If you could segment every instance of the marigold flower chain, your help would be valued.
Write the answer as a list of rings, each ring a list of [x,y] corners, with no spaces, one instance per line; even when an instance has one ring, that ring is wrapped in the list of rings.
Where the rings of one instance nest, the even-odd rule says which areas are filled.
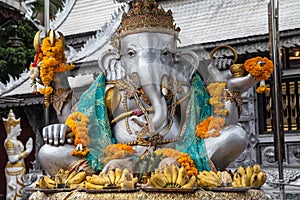
[[[223,118],[216,117],[212,116],[210,116],[204,120],[196,126],[196,135],[200,138],[215,137],[219,136],[220,134],[219,132],[221,128],[225,126],[225,122]]]
[[[214,109],[214,113],[217,115],[223,116],[227,116],[229,112],[226,108],[225,110],[224,97],[224,90],[226,86],[226,82],[214,82],[210,84],[209,84],[206,88],[211,97],[209,100],[210,105],[212,105]]]
[[[83,146],[83,150],[78,150],[74,149],[71,154],[74,156],[86,156],[89,151],[87,147],[88,146],[90,145],[90,138],[88,135],[88,131],[87,126],[89,123],[89,118],[84,114],[80,112],[75,112],[70,115],[69,116],[66,121],[65,124],[69,126],[71,130],[74,134],[75,140],[74,139],[74,144],[77,145],[81,144]]]
[[[45,95],[49,95],[53,92],[53,88],[51,87],[51,83],[53,79],[55,73],[64,72],[71,70],[75,67],[73,64],[66,64],[67,59],[65,56],[63,42],[58,38],[55,39],[55,45],[53,46],[51,45],[49,36],[43,39],[41,48],[42,54],[40,69],[40,74],[41,80],[43,84],[45,87],[45,89],[40,89],[40,93]]]

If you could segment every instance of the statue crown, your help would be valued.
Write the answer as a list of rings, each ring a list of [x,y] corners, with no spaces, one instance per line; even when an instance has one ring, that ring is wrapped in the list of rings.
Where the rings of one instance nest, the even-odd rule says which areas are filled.
[[[180,28],[175,25],[171,10],[166,11],[162,8],[158,8],[158,3],[154,0],[137,0],[132,2],[131,10],[127,13],[123,13],[122,20],[119,28],[117,32],[119,38],[131,34],[143,32],[154,32],[172,34],[177,37],[179,32],[180,32]]]
[[[19,123],[20,125],[20,118],[18,119],[15,118],[15,114],[14,114],[12,109],[10,109],[10,111],[8,115],[8,118],[7,119],[3,118],[2,117],[4,125],[7,135],[8,134],[10,133],[10,128],[13,126],[14,127],[18,125]]]

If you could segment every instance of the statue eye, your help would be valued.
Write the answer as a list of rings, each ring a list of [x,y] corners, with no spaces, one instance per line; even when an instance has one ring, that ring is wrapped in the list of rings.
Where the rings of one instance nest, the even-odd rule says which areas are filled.
[[[165,50],[164,49],[161,53],[162,56],[168,56],[169,55],[169,51]]]
[[[128,56],[131,57],[135,56],[136,52],[133,50],[129,50],[128,52]]]

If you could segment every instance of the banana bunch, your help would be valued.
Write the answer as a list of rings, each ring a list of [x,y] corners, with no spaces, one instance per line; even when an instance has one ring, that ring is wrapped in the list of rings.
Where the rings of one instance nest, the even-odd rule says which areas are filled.
[[[219,172],[217,173],[213,171],[202,171],[197,175],[198,181],[197,180],[198,186],[199,186],[203,188],[208,187],[217,187],[221,186],[221,184],[220,177],[222,172]]]
[[[260,187],[266,182],[267,178],[266,173],[262,171],[260,166],[258,164],[254,164],[252,168],[249,164],[246,168],[240,166],[234,174],[233,179],[232,186],[235,187]]]
[[[38,181],[35,183],[35,187],[37,188],[44,189],[54,189],[56,186],[56,182],[48,176],[43,176],[41,177],[40,177]]]
[[[128,181],[130,181],[126,179],[130,179],[127,177],[131,177],[131,181],[134,187],[135,182],[136,184],[138,179],[137,177],[133,178],[132,179],[132,174],[126,169],[122,170],[118,168],[114,169],[116,170],[109,170],[107,174],[103,173],[105,172],[100,172],[100,174],[98,175],[94,174],[90,176],[86,176],[86,180],[85,187],[87,189],[101,189],[109,187],[120,187],[124,186],[124,182]]]
[[[81,172],[72,171],[74,172],[70,173],[66,180],[66,185],[71,188],[83,188],[85,184],[85,181],[87,174],[85,171],[79,171]]]
[[[178,170],[178,168],[175,164],[171,166],[171,167],[167,165],[164,167],[163,172],[162,172],[157,169],[152,173],[150,178],[149,180],[151,185],[156,188],[192,188],[195,186],[196,182],[196,176],[192,175],[194,176],[189,177],[186,170],[184,166],[181,166]]]

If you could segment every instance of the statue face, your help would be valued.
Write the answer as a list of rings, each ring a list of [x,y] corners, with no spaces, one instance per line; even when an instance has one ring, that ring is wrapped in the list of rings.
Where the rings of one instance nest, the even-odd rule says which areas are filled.
[[[19,124],[17,125],[14,127],[15,126],[11,126],[11,130],[9,134],[12,136],[16,137],[19,136],[22,130]]]
[[[161,79],[164,75],[168,76],[173,69],[174,63],[174,55],[176,48],[176,40],[174,36],[169,34],[159,33],[143,32],[145,33],[140,33],[128,35],[122,38],[121,43],[121,50],[120,48],[122,66],[123,66],[127,75],[130,78],[134,80],[138,77],[142,84],[150,84],[155,83],[160,84]]]

